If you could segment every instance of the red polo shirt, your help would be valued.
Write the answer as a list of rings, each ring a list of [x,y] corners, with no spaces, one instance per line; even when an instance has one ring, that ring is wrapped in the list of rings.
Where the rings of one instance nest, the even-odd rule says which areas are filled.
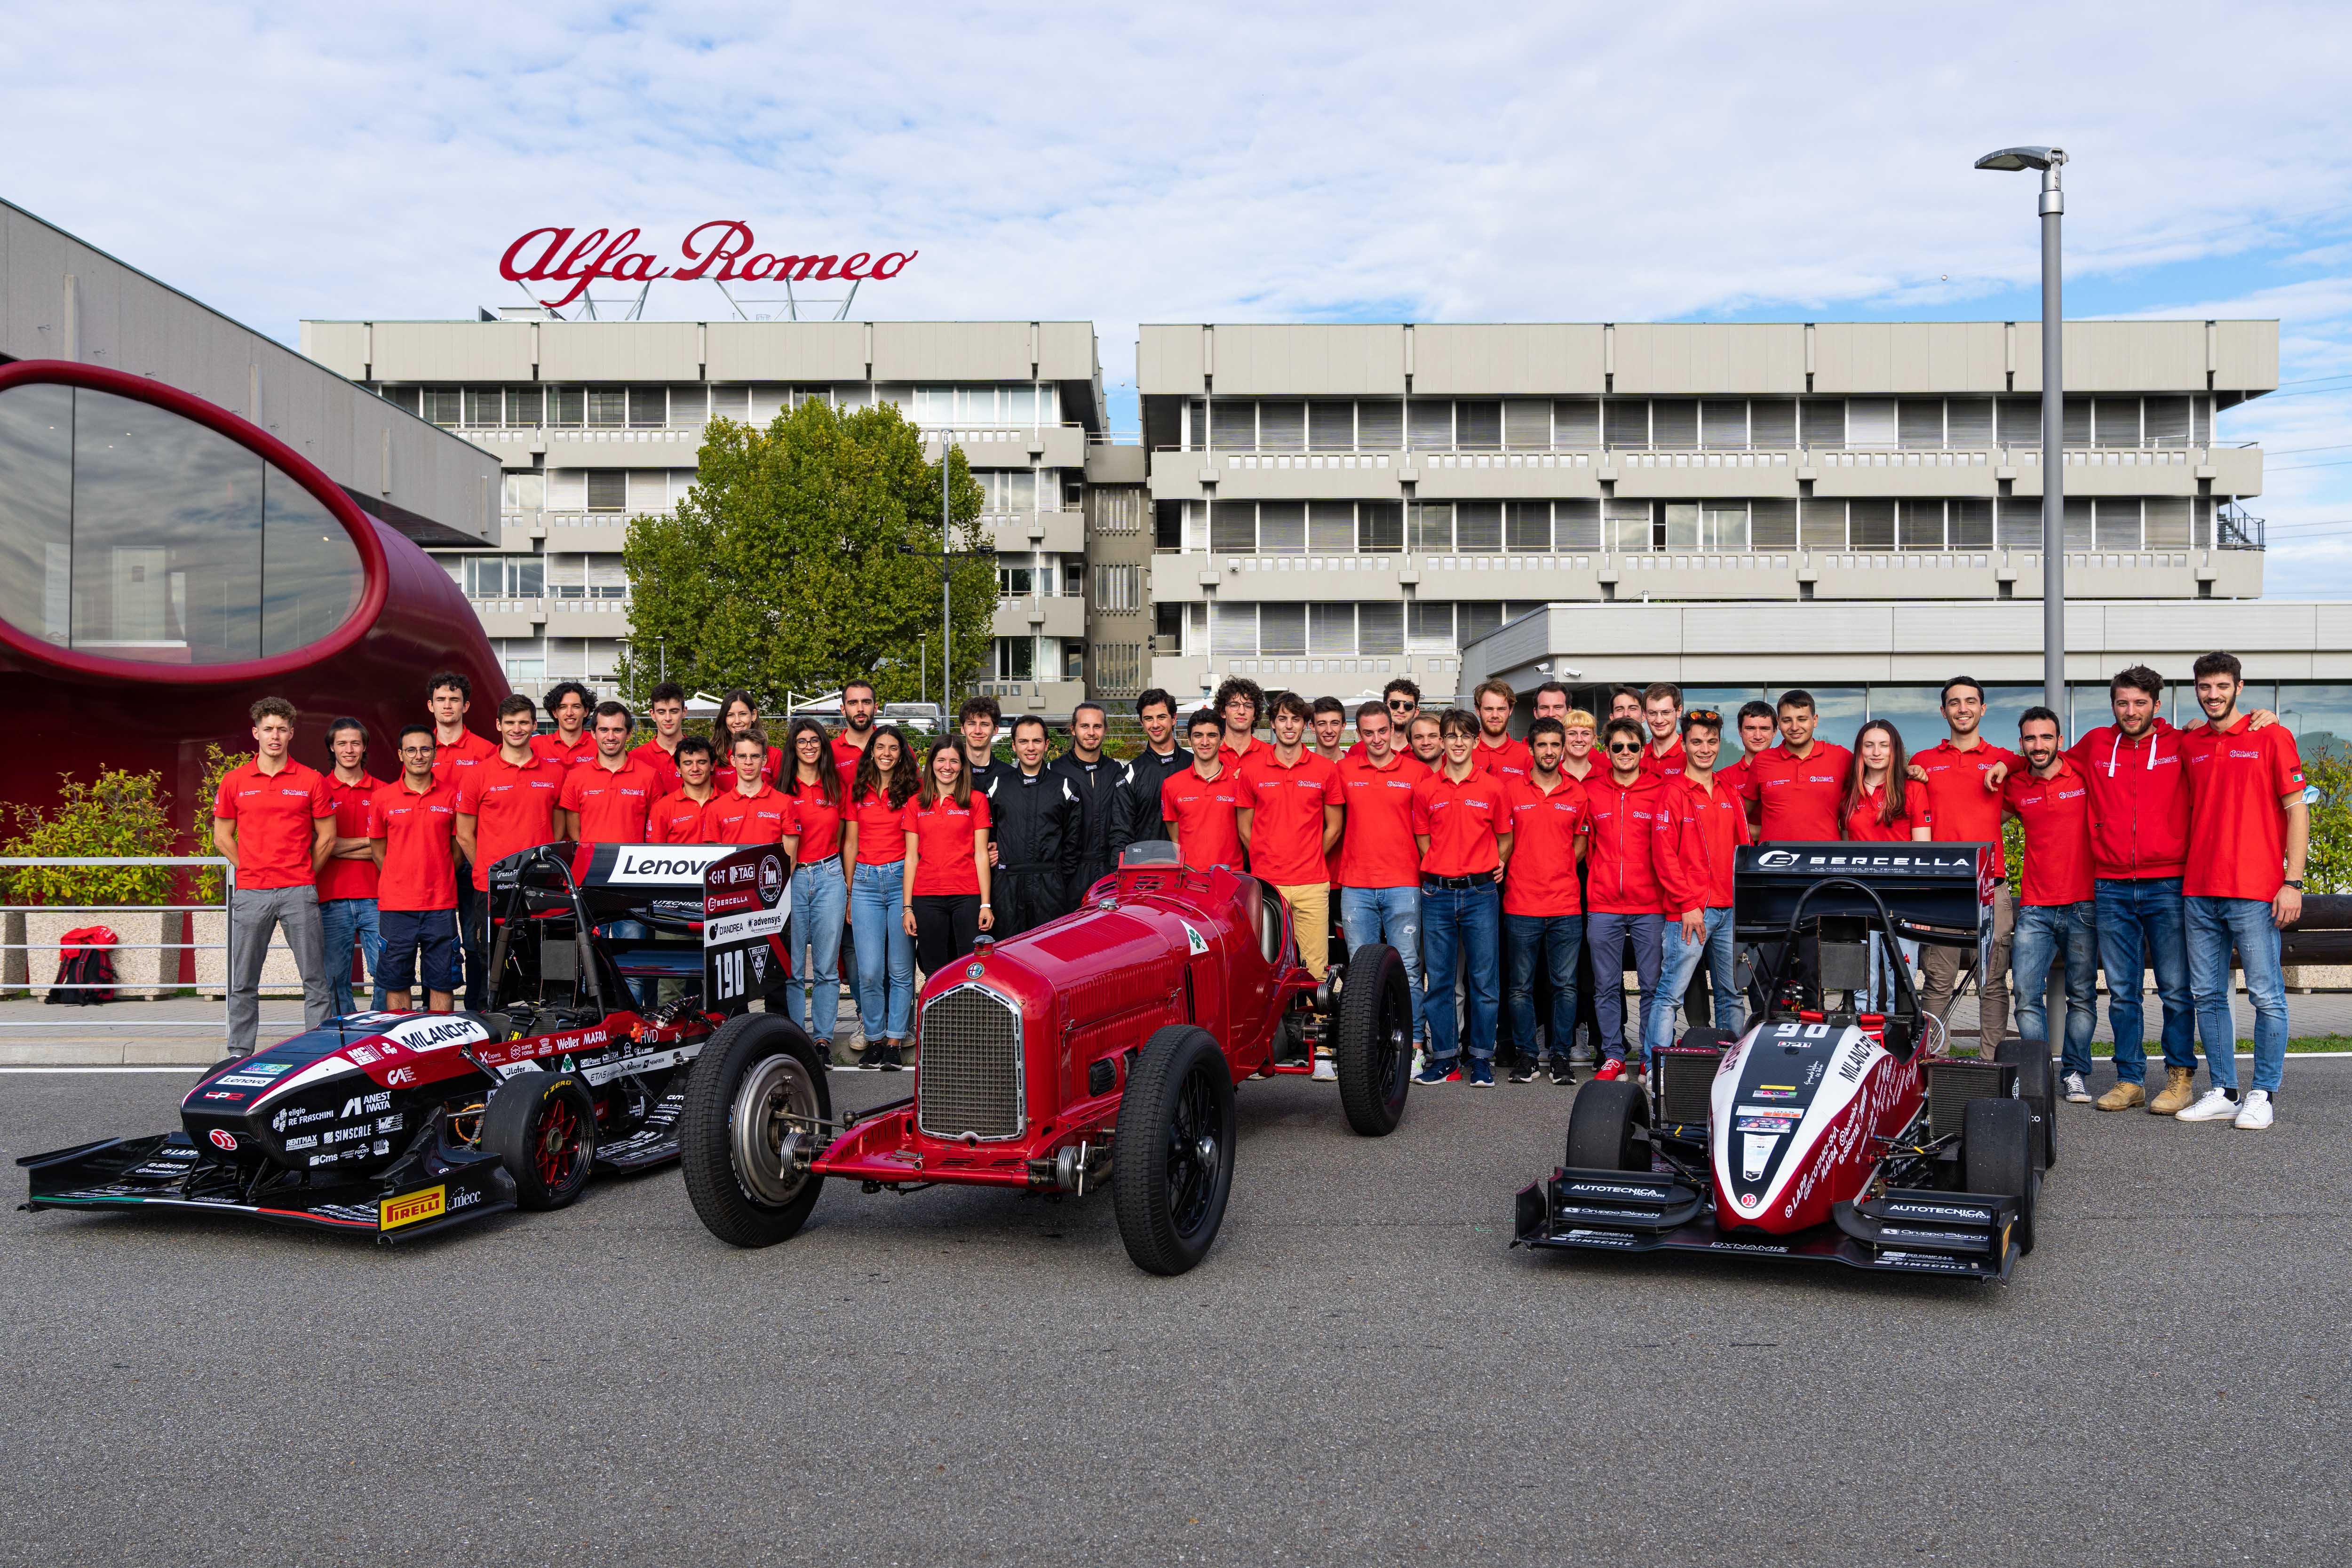
[[[584,726],[579,741],[566,743],[559,732],[536,733],[530,738],[530,746],[534,754],[566,769],[593,761],[597,754],[592,731]]]
[[[659,784],[659,795],[666,795],[682,788],[682,779],[675,762],[674,754],[663,748],[657,739],[639,744],[626,754],[654,772]]]
[[[1420,856],[1412,830],[1413,785],[1429,773],[1414,758],[1392,752],[1386,768],[1376,767],[1360,752],[1339,764],[1336,780],[1346,813],[1341,841],[1339,882],[1345,887],[1370,889],[1418,886]]]
[[[2188,856],[2182,892],[2188,896],[2272,900],[2283,884],[2285,817],[2281,797],[2303,790],[2305,783],[2295,742],[2283,723],[2255,731],[2242,714],[2229,730],[2216,731],[2210,722],[2192,727],[2182,737],[2190,798]]]
[[[1767,750],[1748,762],[1742,796],[1759,803],[1760,817],[1759,841],[1823,841],[1842,838],[1840,816],[1844,787],[1851,763],[1851,752],[1843,747],[1816,740],[1810,756],[1799,759],[1784,743]]]
[[[1641,774],[1631,786],[1619,786],[1610,770],[1597,767],[1584,782],[1591,817],[1591,838],[1587,852],[1587,909],[1591,913],[1646,914],[1662,912],[1664,895],[1655,872],[1655,829],[1662,786],[1658,780]]]
[[[1490,873],[1501,865],[1497,835],[1510,833],[1509,780],[1477,768],[1474,763],[1467,777],[1456,782],[1442,767],[1414,785],[1412,824],[1415,835],[1425,835],[1430,842],[1420,868],[1424,877],[1461,878]]]
[[[2030,906],[2066,905],[2090,900],[2095,896],[2091,861],[2090,796],[2087,779],[2062,756],[2052,777],[2042,780],[2025,767],[2008,775],[2000,798],[2006,808],[2020,818],[2024,835],[2021,898]]]
[[[647,841],[647,824],[652,805],[664,794],[657,773],[627,752],[619,770],[607,770],[596,757],[567,773],[557,804],[580,816],[575,836],[582,841],[594,843],[642,843]]]
[[[1295,763],[1284,764],[1276,747],[1257,750],[1240,768],[1235,789],[1235,808],[1253,812],[1249,852],[1252,873],[1281,888],[1328,882],[1323,846],[1325,809],[1344,804],[1333,763],[1302,745]]]
[[[833,736],[830,743],[833,759],[841,776],[845,788],[845,799],[848,788],[854,780],[856,768],[865,756],[865,749],[845,740],[845,732]]]
[[[437,782],[423,792],[411,789],[404,777],[379,788],[368,802],[366,836],[383,842],[383,860],[376,895],[380,910],[404,912],[453,909],[456,902],[454,828],[457,813],[456,791]]]
[[[476,849],[472,875],[477,889],[487,891],[488,868],[502,858],[553,840],[553,814],[559,801],[564,772],[559,763],[534,753],[530,763],[518,766],[497,754],[467,771],[456,790],[457,814],[476,817]]]
[[[317,896],[321,902],[332,900],[378,898],[379,874],[372,858],[331,858],[317,874]],[[342,784],[331,772],[322,774],[334,803],[337,837],[369,837],[368,813],[370,799],[383,787],[383,782],[363,773],[359,784]]]
[[[437,781],[455,789],[464,771],[499,754],[499,744],[469,730],[461,731],[460,739],[455,742],[440,742],[436,732],[436,752],[433,772]]]
[[[1864,842],[1889,842],[1910,841],[1914,830],[1924,826],[1933,830],[1932,810],[1926,786],[1906,778],[1902,781],[1904,791],[1904,814],[1890,825],[1880,820],[1879,813],[1886,796],[1884,787],[1865,790],[1853,811],[1845,816],[1846,839]]]
[[[726,787],[731,788],[735,778],[731,737],[715,737],[713,742],[716,753],[715,762],[717,773]],[[767,746],[760,774],[764,783],[773,784],[782,776],[782,754],[781,747]]]
[[[926,807],[919,793],[908,800],[901,814],[902,830],[917,834],[917,865],[912,890],[918,896],[975,896],[981,891],[974,852],[975,834],[990,827],[990,808],[986,795],[974,792],[968,806],[959,806],[951,795],[944,795]]]
[[[1728,791],[1744,801],[1752,797],[1748,783],[1751,759],[1743,750],[1738,760],[1727,766],[1717,767],[1714,775],[1717,787]]]
[[[1270,751],[1272,742],[1260,740],[1254,734],[1247,739],[1244,747],[1237,749],[1228,742],[1220,745],[1220,756],[1228,767],[1237,767],[1251,758]]]
[[[1662,754],[1655,750],[1654,738],[1651,738],[1642,752],[1641,770],[1644,774],[1662,781],[1668,781],[1685,776],[1687,763],[1685,746],[1677,738],[1667,751]]]
[[[311,857],[314,821],[338,816],[338,808],[324,775],[289,758],[276,774],[261,773],[256,759],[239,765],[224,776],[215,796],[214,816],[236,823],[237,887],[247,889],[270,889],[315,885]]]
[[[667,844],[697,844],[714,841],[707,837],[706,811],[718,799],[715,790],[710,801],[697,802],[686,794],[682,785],[659,796],[648,809],[646,830],[646,842]]]
[[[1228,752],[1220,752],[1220,772],[1214,779],[1202,779],[1195,763],[1169,776],[1161,785],[1162,820],[1176,825],[1182,864],[1197,870],[1222,865],[1239,871],[1245,864],[1237,826],[1238,768]]]
[[[783,795],[763,779],[755,794],[746,795],[731,783],[704,808],[704,827],[711,842],[744,845],[773,845],[794,830],[795,817],[792,797]]]
[[[1506,914],[1538,917],[1574,915],[1581,911],[1577,847],[1590,827],[1589,800],[1581,784],[1562,776],[1549,792],[1538,785],[1531,775],[1512,784],[1508,796],[1508,827],[1513,836],[1513,853],[1507,870],[1502,909]]]
[[[1482,730],[1474,745],[1472,755],[1474,766],[1514,783],[1526,781],[1534,770],[1530,748],[1522,741],[1507,737],[1498,744],[1492,744]]]
[[[795,817],[798,838],[796,859],[800,865],[825,859],[839,853],[844,813],[842,807],[827,801],[819,786],[806,786],[789,792]]]
[[[1736,848],[1749,842],[1744,802],[1717,780],[1711,792],[1704,792],[1685,774],[1661,781],[1654,859],[1665,912],[1673,918],[1694,910],[1729,908],[1732,904]]]
[[[904,805],[892,805],[886,792],[869,789],[852,802],[851,817],[858,830],[856,861],[858,865],[879,866],[900,863],[905,858]]]
[[[1936,841],[1990,843],[1994,875],[2006,875],[2005,854],[2000,830],[2003,805],[2001,795],[1984,787],[1984,774],[1998,763],[2006,766],[2012,778],[2028,768],[2021,755],[1986,742],[1963,752],[1948,739],[1911,758],[1928,775],[1926,782]]]

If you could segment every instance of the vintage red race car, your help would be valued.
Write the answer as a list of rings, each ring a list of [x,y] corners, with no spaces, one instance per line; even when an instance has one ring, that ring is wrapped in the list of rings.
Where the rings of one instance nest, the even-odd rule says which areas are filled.
[[[940,1183],[995,1186],[1016,1192],[1079,1194],[1109,1185],[1124,1245],[1138,1266],[1159,1274],[1183,1272],[1207,1254],[1226,1207],[1234,1165],[1234,1087],[1251,1077],[1312,1073],[1317,1048],[1330,1049],[1347,1122],[1360,1135],[1381,1136],[1397,1127],[1406,1101],[1413,1026],[1402,959],[1387,946],[1359,947],[1318,985],[1299,962],[1287,910],[1268,885],[1225,869],[1188,870],[1165,844],[1136,845],[1072,913],[1004,942],[982,942],[970,958],[929,976],[919,1001],[914,1096],[842,1121],[834,1118],[820,1048],[780,1016],[746,1014],[723,1026],[698,1063],[679,1123],[686,1184],[698,1215],[714,1234],[740,1247],[772,1246],[799,1232],[828,1177],[904,1193]]]

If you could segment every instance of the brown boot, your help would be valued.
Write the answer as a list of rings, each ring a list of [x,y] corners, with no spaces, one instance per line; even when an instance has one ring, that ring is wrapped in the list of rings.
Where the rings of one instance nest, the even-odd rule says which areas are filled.
[[[2193,1086],[2194,1069],[2179,1067],[2168,1067],[2167,1087],[2147,1105],[2150,1114],[2171,1117],[2191,1103],[2196,1097]]]
[[[2146,1103],[2147,1098],[2144,1089],[2139,1083],[2119,1081],[2095,1101],[2096,1109],[2105,1111],[2119,1111],[2135,1108]]]

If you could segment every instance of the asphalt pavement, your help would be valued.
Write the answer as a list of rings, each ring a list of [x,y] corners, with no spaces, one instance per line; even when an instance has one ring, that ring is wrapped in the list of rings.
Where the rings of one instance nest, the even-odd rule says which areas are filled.
[[[0,1215],[0,1563],[2329,1563],[2350,1559],[2352,1213],[2352,1059],[2292,1060],[2277,1126],[2262,1135],[2062,1105],[2059,1162],[2043,1191],[2040,1245],[2005,1288],[1770,1264],[1528,1255],[1508,1249],[1512,1192],[1558,1161],[1570,1090],[1548,1086],[1415,1089],[1402,1128],[1381,1142],[1349,1135],[1330,1089],[1292,1079],[1243,1086],[1238,1173],[1222,1240],[1197,1271],[1162,1280],[1128,1263],[1103,1196],[1055,1204],[971,1190],[869,1195],[833,1184],[800,1238],[765,1252],[731,1251],[695,1221],[676,1170],[597,1184],[568,1212],[494,1219],[400,1250],[204,1218]],[[180,1073],[0,1075],[0,1154],[172,1126]],[[845,1105],[906,1092],[904,1077],[841,1073]]]

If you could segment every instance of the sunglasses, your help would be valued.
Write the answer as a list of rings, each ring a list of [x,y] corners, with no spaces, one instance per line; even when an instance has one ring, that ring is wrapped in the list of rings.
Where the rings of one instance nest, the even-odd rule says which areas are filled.
[[[1623,752],[1635,753],[1643,750],[1641,742],[1611,742],[1607,749],[1612,753]]]

